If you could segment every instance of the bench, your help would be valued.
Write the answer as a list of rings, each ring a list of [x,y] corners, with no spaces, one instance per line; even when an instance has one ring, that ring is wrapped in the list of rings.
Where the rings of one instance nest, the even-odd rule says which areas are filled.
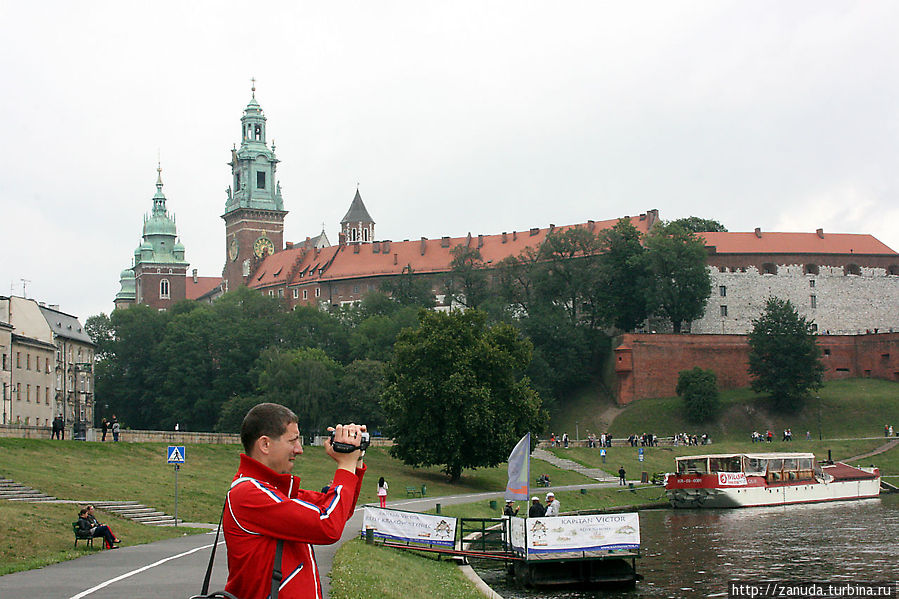
[[[415,487],[405,486],[407,497],[421,497],[422,495],[421,490]]]
[[[72,524],[75,540],[74,546],[77,548],[77,543],[80,539],[86,541],[86,545],[89,547],[93,547],[92,543],[94,538],[90,531],[83,531],[78,525],[77,521]]]
[[[537,477],[536,482],[537,486],[542,487],[549,487],[551,482],[547,479],[543,479],[542,477]]]

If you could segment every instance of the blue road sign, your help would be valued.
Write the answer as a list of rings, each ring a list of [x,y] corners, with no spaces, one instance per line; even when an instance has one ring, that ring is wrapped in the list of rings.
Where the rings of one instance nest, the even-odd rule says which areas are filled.
[[[186,451],[185,446],[168,446],[167,451],[167,463],[172,464],[184,464],[186,461]]]

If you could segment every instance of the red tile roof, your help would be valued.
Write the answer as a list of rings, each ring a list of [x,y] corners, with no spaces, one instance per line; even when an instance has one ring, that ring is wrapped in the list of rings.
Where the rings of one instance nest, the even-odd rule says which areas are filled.
[[[192,276],[188,275],[186,278],[186,299],[195,300],[201,297],[222,283],[222,277],[197,277],[196,284]]]
[[[536,228],[528,231],[479,236],[463,237],[396,242],[390,241],[334,246],[316,251],[312,249],[306,250],[301,243],[267,257],[254,273],[249,283],[250,287],[257,288],[280,284],[293,284],[401,274],[408,265],[417,273],[436,273],[449,271],[453,257],[450,252],[453,247],[470,243],[471,247],[478,248],[485,263],[493,264],[509,256],[516,256],[528,247],[537,247],[546,238],[549,228]],[[635,227],[644,234],[657,221],[657,211],[629,218]],[[600,230],[615,226],[617,219],[557,227],[562,230],[578,226],[593,227]]]
[[[896,252],[869,234],[801,233],[760,232],[760,236],[753,232],[706,232],[698,234],[705,239],[707,247],[714,247],[717,254],[851,254],[874,255],[896,255]]]

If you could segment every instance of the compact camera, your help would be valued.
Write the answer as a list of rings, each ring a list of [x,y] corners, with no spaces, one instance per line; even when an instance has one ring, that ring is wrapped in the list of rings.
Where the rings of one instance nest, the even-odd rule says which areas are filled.
[[[364,451],[369,447],[370,441],[370,434],[367,432],[360,432],[360,442],[358,446],[341,442],[335,442],[334,439],[335,431],[330,431],[330,442],[335,451],[339,453],[351,453],[358,449]]]

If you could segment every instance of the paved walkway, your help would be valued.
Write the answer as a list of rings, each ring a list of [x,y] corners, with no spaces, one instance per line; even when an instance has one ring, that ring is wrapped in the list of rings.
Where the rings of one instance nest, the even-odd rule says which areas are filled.
[[[590,468],[568,459],[561,458],[546,450],[538,448],[532,452],[532,457],[545,461],[561,469],[574,471],[598,481],[603,482],[610,482],[617,481],[618,477],[610,474],[598,468]]]
[[[859,461],[875,455],[883,453],[899,445],[899,439],[895,439],[890,441],[870,452],[841,460],[846,463],[854,461]]]

